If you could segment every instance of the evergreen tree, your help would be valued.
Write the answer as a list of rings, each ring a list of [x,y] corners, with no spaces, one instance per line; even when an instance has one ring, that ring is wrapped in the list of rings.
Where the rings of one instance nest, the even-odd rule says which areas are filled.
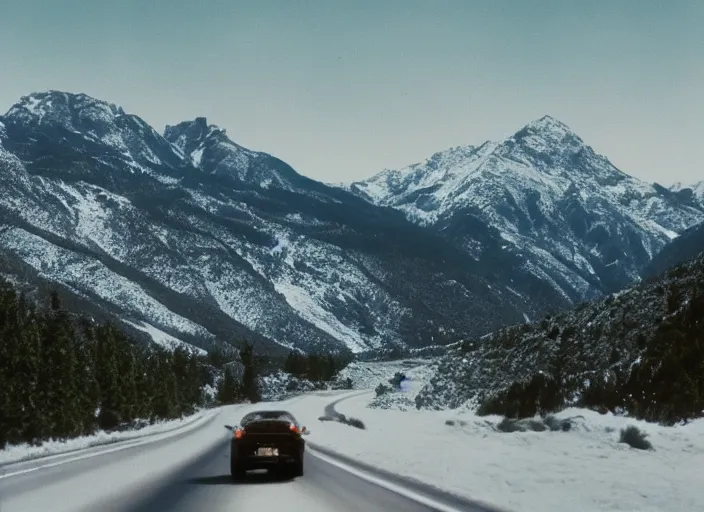
[[[113,329],[108,324],[97,328],[95,333],[96,339],[96,376],[98,383],[99,394],[97,423],[101,429],[109,430],[114,428],[122,422],[119,404],[120,380],[117,357],[117,343],[114,337]]]
[[[240,351],[240,356],[244,369],[242,380],[242,389],[243,397],[253,403],[258,403],[261,399],[261,393],[257,376],[257,370],[254,362],[253,353],[253,347],[250,343],[245,341]]]
[[[152,416],[152,420],[168,418],[172,418],[176,416],[176,411],[174,403],[173,376],[170,371],[170,367],[168,355],[162,349],[155,352],[152,362],[152,368],[154,395],[154,403]]]
[[[99,405],[99,391],[98,382],[96,376],[96,363],[94,355],[94,340],[90,339],[86,339],[76,342],[76,381],[78,390],[77,419],[81,435],[89,435],[95,432],[97,425],[96,411]]]
[[[241,393],[238,382],[230,365],[225,368],[224,374],[218,385],[216,399],[219,404],[224,405],[233,404],[237,402]]]
[[[52,311],[43,323],[41,362],[42,371],[39,376],[39,385],[41,392],[41,401],[47,410],[46,425],[54,436],[61,438],[68,438],[80,434],[79,409],[78,411],[79,392],[75,378],[76,374],[76,334],[67,313],[61,309],[58,297],[54,291],[51,302]]]
[[[38,390],[39,360],[39,334],[32,324],[32,318],[24,300],[18,300],[17,295],[8,287],[3,286],[0,290],[0,408],[3,412],[3,419],[0,423],[0,448],[5,442],[16,443],[25,439],[32,440],[40,436],[40,412],[36,403]]]

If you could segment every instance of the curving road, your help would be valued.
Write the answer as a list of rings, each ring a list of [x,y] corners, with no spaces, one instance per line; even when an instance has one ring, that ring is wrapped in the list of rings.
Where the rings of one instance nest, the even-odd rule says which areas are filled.
[[[243,406],[235,406],[222,412],[204,426],[192,432],[145,444],[128,444],[6,467],[0,477],[0,512],[72,512],[93,511],[137,512],[226,511],[251,512],[285,507],[287,511],[324,512],[376,512],[464,511],[487,512],[486,508],[451,497],[439,495],[429,496],[426,489],[416,489],[420,498],[411,499],[392,490],[394,485],[403,485],[402,479],[386,484],[393,475],[384,475],[353,461],[332,458],[330,454],[307,449],[304,477],[288,480],[272,478],[265,473],[251,473],[245,481],[234,483],[229,477],[229,434],[223,427],[225,420],[244,414]]]

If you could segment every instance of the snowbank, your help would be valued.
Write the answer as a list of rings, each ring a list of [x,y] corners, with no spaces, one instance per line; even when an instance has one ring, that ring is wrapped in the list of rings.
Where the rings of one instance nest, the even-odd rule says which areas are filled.
[[[501,432],[496,429],[501,417],[478,417],[470,412],[443,411],[387,410],[366,407],[373,396],[372,392],[351,397],[335,406],[338,412],[361,419],[367,427],[364,431],[335,422],[323,422],[316,420],[332,398],[311,397],[292,405],[292,409],[311,429],[309,441],[386,470],[416,478],[459,495],[485,502],[517,512],[590,512],[594,511],[683,512],[704,510],[704,420],[682,426],[666,427],[586,410],[570,409],[556,415],[558,419],[572,418],[572,428],[566,432]],[[637,450],[619,442],[620,430],[633,424],[648,434],[654,451]]]
[[[219,412],[219,408],[201,410],[190,416],[175,420],[157,422],[143,428],[118,432],[110,432],[100,431],[93,435],[80,437],[63,441],[59,440],[46,441],[40,446],[32,446],[28,444],[12,445],[6,447],[0,451],[0,465],[20,462],[55,455],[60,455],[99,446],[107,445],[150,437],[168,433],[175,435],[182,432],[202,425]]]

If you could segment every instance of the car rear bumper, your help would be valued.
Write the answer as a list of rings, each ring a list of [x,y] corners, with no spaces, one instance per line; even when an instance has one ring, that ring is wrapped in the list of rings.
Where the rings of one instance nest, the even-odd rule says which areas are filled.
[[[265,457],[252,456],[241,458],[239,460],[244,468],[249,469],[267,469],[279,466],[286,466],[294,463],[298,458],[289,456]]]
[[[264,469],[279,465],[287,465],[302,460],[304,451],[304,444],[288,441],[272,442],[268,440],[261,442],[252,440],[247,442],[239,442],[233,443],[231,450],[231,457],[236,460],[238,464],[249,469]],[[259,447],[270,447],[278,449],[278,455],[274,456],[261,456],[256,454]]]

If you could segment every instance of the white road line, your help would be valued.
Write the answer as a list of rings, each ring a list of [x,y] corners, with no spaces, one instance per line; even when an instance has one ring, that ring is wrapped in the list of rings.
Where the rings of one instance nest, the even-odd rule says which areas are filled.
[[[128,446],[123,445],[110,449],[103,450],[70,458],[65,460],[16,471],[10,473],[0,474],[0,479],[7,478],[40,470],[55,467],[74,462],[91,458],[98,456],[123,450],[144,444],[148,444],[145,442],[136,442],[126,445]],[[154,440],[150,440],[151,443]]]
[[[418,503],[435,509],[442,512],[467,512],[440,502],[402,486],[393,483],[360,470],[340,461],[315,450],[307,446],[306,451],[318,458],[343,470],[371,483],[403,496]]]
[[[125,441],[126,444],[120,444],[119,446],[93,452],[73,457],[56,462],[33,467],[6,473],[0,474],[0,480],[11,477],[16,476],[75,462],[144,445],[167,439],[197,429],[219,414],[219,411],[213,414],[205,416],[193,422],[184,428],[159,434],[153,434],[140,439],[134,439]],[[60,453],[55,456],[60,456]]]

